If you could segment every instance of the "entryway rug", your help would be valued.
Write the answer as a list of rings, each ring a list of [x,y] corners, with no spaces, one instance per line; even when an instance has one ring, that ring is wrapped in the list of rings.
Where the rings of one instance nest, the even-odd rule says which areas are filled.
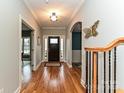
[[[61,65],[61,63],[59,62],[46,62],[45,65],[47,67],[60,67]]]

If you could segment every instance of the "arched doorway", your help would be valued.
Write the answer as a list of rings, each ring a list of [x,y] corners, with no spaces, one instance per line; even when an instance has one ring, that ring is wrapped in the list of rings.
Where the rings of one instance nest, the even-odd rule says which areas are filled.
[[[81,54],[82,56],[82,22],[77,22],[77,24],[76,22],[72,28],[72,67],[74,67],[81,68],[82,58]]]

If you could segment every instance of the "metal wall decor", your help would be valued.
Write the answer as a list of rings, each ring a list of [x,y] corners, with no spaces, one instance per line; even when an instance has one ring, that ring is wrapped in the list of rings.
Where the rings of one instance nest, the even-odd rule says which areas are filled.
[[[40,42],[40,37],[38,35],[37,40],[37,44],[39,47],[41,40]]]
[[[88,28],[84,28],[83,30],[85,34],[85,38],[86,38],[89,39],[87,38],[94,36],[92,37],[96,37],[98,34],[97,30],[96,30],[98,27],[100,21],[98,19],[92,26]]]

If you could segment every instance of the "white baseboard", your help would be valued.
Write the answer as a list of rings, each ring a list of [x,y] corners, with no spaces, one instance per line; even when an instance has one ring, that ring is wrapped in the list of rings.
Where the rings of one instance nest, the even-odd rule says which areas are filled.
[[[43,59],[41,62],[45,62],[47,61]]]
[[[81,81],[81,84],[85,89],[86,87],[85,83],[82,79]]]
[[[66,63],[69,61],[65,60],[63,61]]]
[[[41,60],[41,63],[45,62],[43,61],[45,60]]]
[[[40,66],[43,61],[39,62],[39,64],[32,70],[36,71]]]
[[[72,65],[67,62],[68,67],[71,68],[72,68]]]
[[[19,86],[14,93],[20,93],[21,87],[22,86]]]

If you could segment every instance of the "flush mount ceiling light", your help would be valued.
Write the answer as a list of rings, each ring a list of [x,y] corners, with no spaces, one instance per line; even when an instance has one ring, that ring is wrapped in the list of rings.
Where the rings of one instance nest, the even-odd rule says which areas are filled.
[[[57,21],[57,16],[55,12],[53,12],[50,17],[50,20],[53,21]]]
[[[48,4],[48,0],[45,0],[46,4]]]

